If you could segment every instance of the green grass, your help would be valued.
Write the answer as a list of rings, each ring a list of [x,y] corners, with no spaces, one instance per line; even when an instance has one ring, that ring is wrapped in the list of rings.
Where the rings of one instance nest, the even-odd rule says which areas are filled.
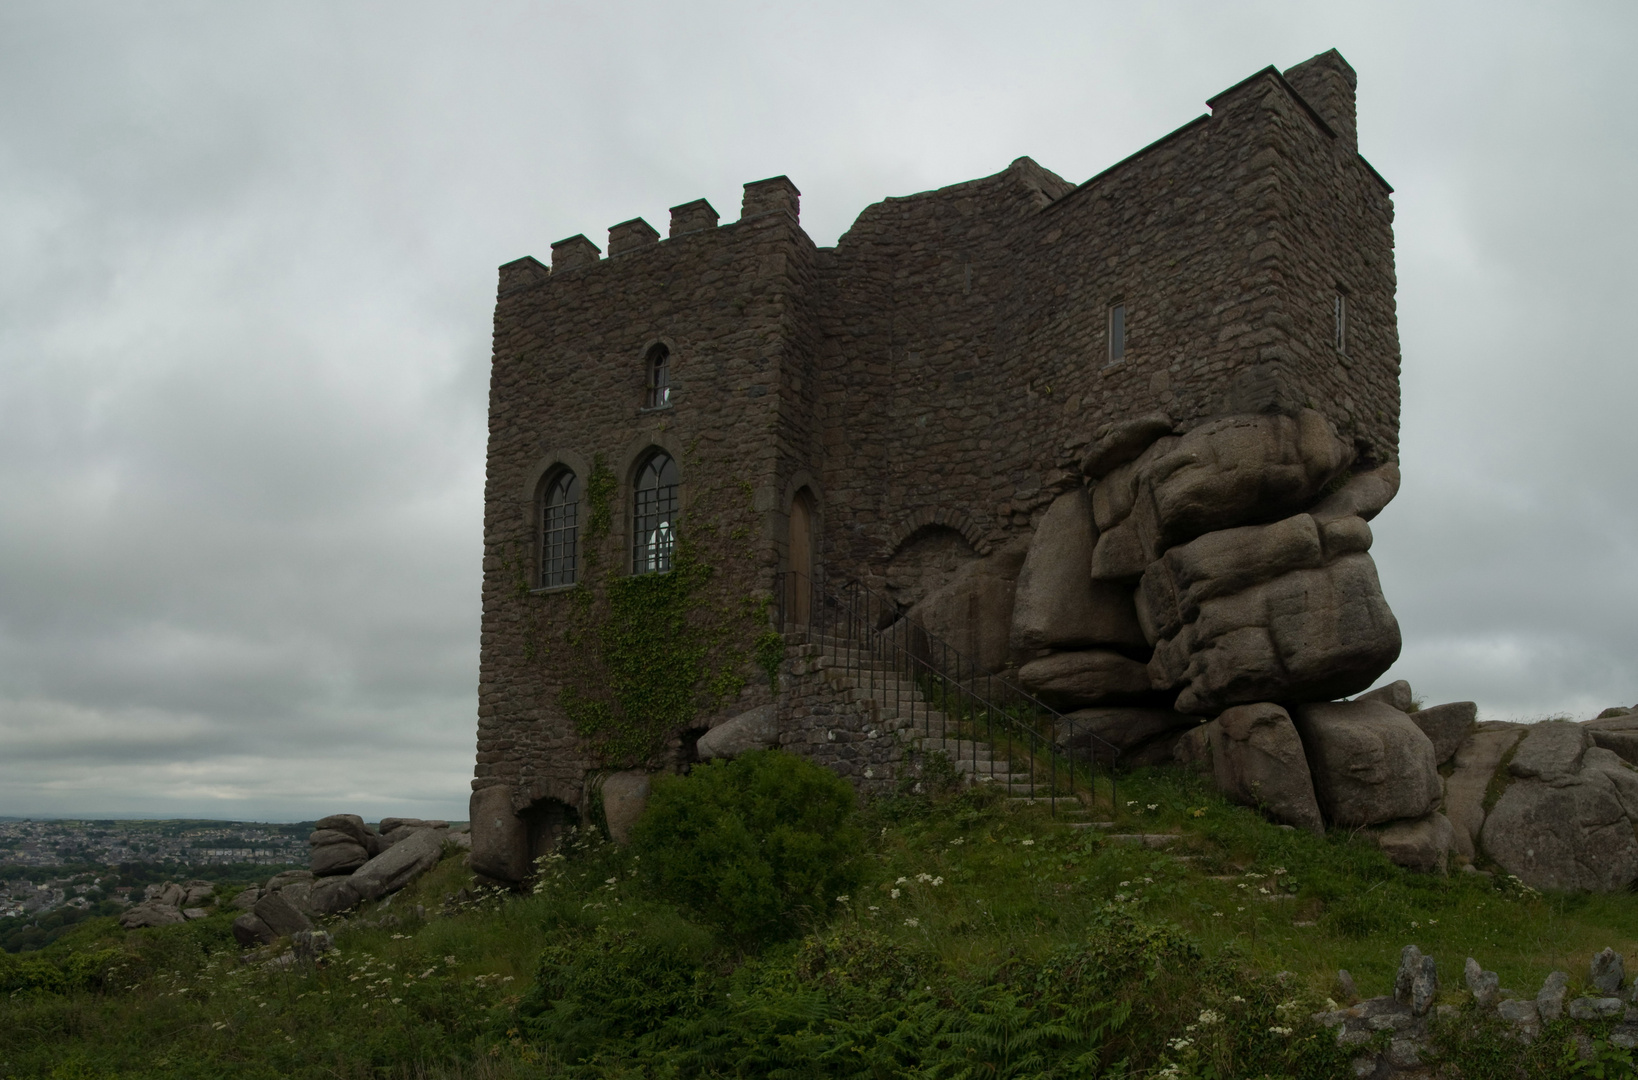
[[[1350,969],[1363,996],[1389,993],[1400,949],[1411,942],[1438,959],[1447,1004],[1462,1005],[1461,966],[1469,954],[1528,997],[1551,969],[1569,971],[1574,995],[1597,949],[1638,953],[1638,901],[1632,896],[1538,896],[1496,876],[1425,877],[1396,869],[1363,839],[1282,829],[1222,800],[1199,779],[1158,769],[1122,777],[1116,830],[1076,829],[1040,808],[1014,809],[986,794],[883,800],[861,815],[873,843],[862,880],[827,922],[795,940],[749,952],[647,894],[628,850],[594,843],[549,864],[535,894],[475,897],[461,858],[451,857],[404,893],[335,927],[338,952],[325,963],[278,967],[243,961],[230,935],[231,909],[194,924],[126,933],[105,918],[87,922],[41,952],[0,958],[0,1077],[469,1077],[725,1075],[1152,1076],[1342,1076],[1347,1066],[1306,1016],[1334,994],[1337,968]],[[1464,1077],[1557,1075],[1568,1026],[1551,1027],[1528,1053],[1468,1015],[1441,1028]],[[1112,841],[1106,833],[1177,833],[1178,840],[1156,850]]]

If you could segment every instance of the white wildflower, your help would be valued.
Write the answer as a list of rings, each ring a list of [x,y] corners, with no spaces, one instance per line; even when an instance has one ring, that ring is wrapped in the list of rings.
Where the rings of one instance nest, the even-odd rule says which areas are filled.
[[[1281,1036],[1290,1036],[1294,1030],[1290,1027],[1278,1026],[1272,1026],[1268,1028],[1269,1033]]]
[[[1222,1020],[1221,1014],[1211,1009],[1206,1009],[1199,1014],[1198,1021],[1202,1026],[1209,1026],[1217,1023]]]
[[[1033,846],[1035,842],[1033,839],[1025,839],[1021,841],[1022,846]]]
[[[913,928],[919,927],[919,921],[915,918],[906,918],[903,925]]]
[[[896,888],[889,891],[890,898],[895,900],[900,898],[901,890]]]

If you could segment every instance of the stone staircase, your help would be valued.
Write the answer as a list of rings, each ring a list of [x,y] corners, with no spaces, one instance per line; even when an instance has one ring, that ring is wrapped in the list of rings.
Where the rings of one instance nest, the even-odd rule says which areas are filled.
[[[830,680],[845,688],[847,699],[870,708],[883,732],[895,732],[922,753],[941,751],[970,783],[1003,785],[1013,804],[1054,804],[1058,813],[1085,814],[1077,799],[1060,794],[1054,801],[1049,783],[1031,773],[1027,765],[1017,764],[997,755],[993,745],[961,730],[960,721],[931,706],[919,685],[851,639],[832,634],[808,633],[803,638]]]

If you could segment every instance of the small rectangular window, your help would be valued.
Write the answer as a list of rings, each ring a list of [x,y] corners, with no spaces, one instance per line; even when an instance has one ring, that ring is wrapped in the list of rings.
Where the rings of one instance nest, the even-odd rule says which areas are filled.
[[[1334,298],[1334,342],[1336,350],[1340,353],[1347,354],[1347,326],[1348,318],[1346,294],[1338,290]]]
[[[1120,362],[1124,358],[1125,346],[1125,312],[1123,303],[1117,303],[1110,308],[1108,330],[1109,352],[1109,363]]]

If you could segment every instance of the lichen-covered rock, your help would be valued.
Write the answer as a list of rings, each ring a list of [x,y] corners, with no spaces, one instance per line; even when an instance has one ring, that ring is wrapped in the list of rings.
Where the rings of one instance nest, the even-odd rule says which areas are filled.
[[[1372,831],[1372,837],[1386,856],[1397,865],[1420,872],[1444,874],[1448,869],[1448,855],[1455,847],[1455,836],[1453,826],[1443,814],[1435,812],[1415,820],[1391,822]]]
[[[351,873],[369,860],[370,854],[365,846],[348,841],[338,842],[312,848],[309,865],[314,876],[324,876]]]
[[[1131,589],[1091,579],[1090,568],[1095,536],[1089,496],[1084,488],[1077,488],[1056,498],[1035,531],[1018,577],[1012,611],[1011,646],[1015,654],[1030,655],[1044,649],[1077,648],[1096,645],[1144,648],[1148,645],[1137,623]]]
[[[281,892],[269,893],[260,898],[250,912],[278,936],[287,936],[301,930],[310,930],[314,928],[309,918],[284,898]]]
[[[324,878],[314,885],[307,901],[312,913],[320,915],[334,915],[350,909],[363,899],[349,877],[336,876]]]
[[[119,915],[119,922],[122,928],[131,929],[179,924],[185,921],[185,916],[176,906],[156,901],[147,901],[130,907]]]
[[[1416,946],[1407,944],[1402,951],[1400,964],[1396,976],[1394,991],[1394,999],[1403,1004],[1409,1005],[1414,1016],[1424,1016],[1430,1010],[1439,990],[1437,967],[1433,957],[1422,954]]]
[[[1328,823],[1345,827],[1376,825],[1399,819],[1423,818],[1437,807],[1442,791],[1431,742],[1403,713],[1381,702],[1332,702],[1297,705],[1291,713],[1304,746],[1319,803]]]
[[[1054,653],[1026,664],[1019,669],[1018,678],[1022,685],[1048,702],[1073,707],[1139,699],[1151,693],[1148,667],[1112,650],[1089,649],[1080,651]]]
[[[650,795],[651,775],[645,771],[626,771],[612,774],[604,780],[601,790],[605,820],[611,839],[618,843],[628,843],[632,829],[645,809]]]
[[[1611,948],[1607,947],[1592,957],[1589,967],[1589,984],[1595,989],[1607,996],[1614,996],[1619,992],[1625,979],[1623,957]]]
[[[469,802],[472,842],[470,865],[475,873],[495,881],[521,882],[528,876],[530,869],[527,827],[513,810],[510,792],[505,785],[492,785],[474,791]]]
[[[1166,763],[1172,759],[1178,737],[1199,725],[1199,718],[1155,708],[1105,706],[1081,709],[1065,714],[1056,734],[1057,745],[1072,759],[1080,762],[1088,751],[1101,756],[1104,752],[1102,744],[1107,743],[1119,750],[1122,765]]]
[[[1483,970],[1477,960],[1469,956],[1465,962],[1464,976],[1467,987],[1478,1005],[1482,1008],[1488,1007],[1495,1002],[1499,994],[1499,976],[1496,972]]]
[[[736,715],[713,727],[700,737],[696,745],[696,752],[701,759],[731,758],[750,750],[771,748],[779,743],[779,732],[775,705],[769,704]]]
[[[1276,704],[1264,703],[1234,707],[1224,712],[1211,726],[1211,757],[1216,788],[1228,798],[1243,805],[1256,807],[1273,820],[1323,834],[1324,825],[1302,743],[1288,712]]]
[[[242,946],[247,948],[271,943],[279,936],[258,916],[252,912],[245,912],[237,917],[232,924],[232,932],[236,941]]]
[[[1409,714],[1418,727],[1427,735],[1434,746],[1436,763],[1441,765],[1450,760],[1475,727],[1477,711],[1476,703],[1468,701],[1451,703],[1425,708]]]
[[[1182,626],[1175,637],[1157,642],[1148,670],[1155,688],[1178,688],[1177,710],[1204,715],[1233,705],[1263,700],[1322,701],[1340,697],[1368,686],[1398,658],[1401,642],[1398,624],[1381,593],[1374,564],[1366,553],[1344,556],[1319,569],[1293,571],[1235,594],[1202,602],[1197,619]]]
[[[370,860],[351,875],[348,880],[363,899],[374,900],[400,889],[436,865],[440,861],[443,839],[442,831],[434,829],[422,829]]]
[[[1591,746],[1590,733],[1581,725],[1559,722],[1534,724],[1514,752],[1508,770],[1512,778],[1484,822],[1480,839],[1483,851],[1509,872],[1537,889],[1618,891],[1638,880],[1638,843],[1633,824],[1638,817],[1638,773],[1612,752]]]

